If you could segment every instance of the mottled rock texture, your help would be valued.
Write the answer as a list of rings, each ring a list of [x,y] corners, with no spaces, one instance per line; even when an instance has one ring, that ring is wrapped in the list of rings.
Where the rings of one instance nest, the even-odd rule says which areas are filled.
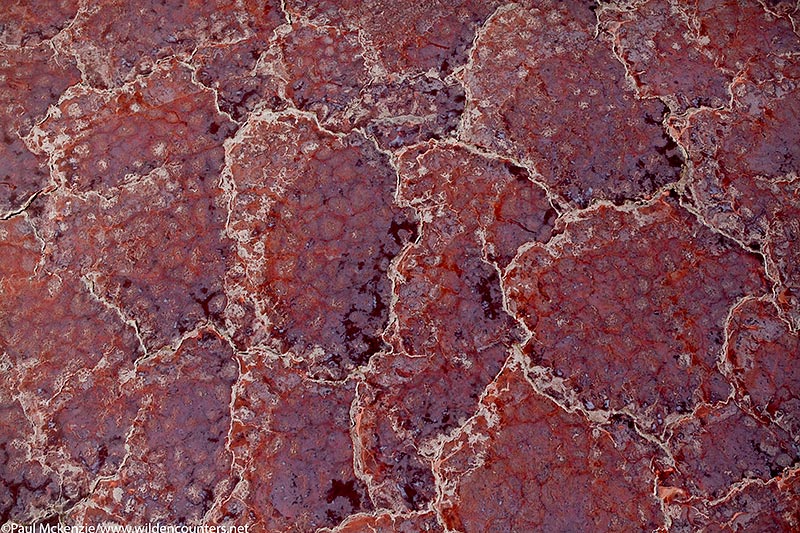
[[[246,526],[251,533],[589,532],[792,532],[800,529],[800,5],[791,1],[739,0],[705,1],[249,0],[6,0],[0,8],[0,524]]]

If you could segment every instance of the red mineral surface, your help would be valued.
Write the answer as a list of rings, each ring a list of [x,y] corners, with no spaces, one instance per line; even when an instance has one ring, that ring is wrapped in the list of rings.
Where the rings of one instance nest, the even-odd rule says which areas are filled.
[[[564,233],[544,244],[535,243],[518,257],[506,280],[511,306],[534,334],[526,348],[534,364],[545,367],[564,383],[576,401],[588,410],[622,411],[634,414],[647,432],[661,433],[670,419],[690,412],[698,403],[722,401],[730,394],[730,386],[718,369],[728,311],[743,295],[763,293],[766,289],[762,262],[731,240],[714,233],[667,197],[643,208],[621,209],[604,206],[585,212],[569,224]]]
[[[235,416],[227,444],[235,458],[235,469],[240,480],[233,493],[212,516],[215,524],[254,524],[266,531],[313,531],[325,526],[334,527],[351,514],[369,511],[373,508],[364,483],[355,473],[352,448],[350,406],[354,398],[354,382],[326,383],[311,379],[301,370],[293,369],[290,361],[281,360],[257,350],[242,362],[242,372],[231,408]]]
[[[161,59],[172,58],[189,59],[195,50],[202,45],[224,43],[232,44],[252,35],[271,32],[282,20],[278,2],[258,0],[246,0],[234,3],[218,0],[200,2],[178,0],[134,2],[127,0],[84,0],[76,18],[63,31],[54,37],[55,43],[81,65],[85,83],[98,88],[116,87],[141,75],[150,73]]]
[[[382,489],[377,496],[391,508],[419,508],[433,498],[435,488],[430,470],[430,451],[434,439],[458,426],[474,412],[479,394],[498,371],[520,331],[504,309],[499,273],[491,258],[506,266],[510,250],[529,239],[547,240],[551,229],[551,207],[542,190],[529,180],[524,170],[502,161],[491,160],[456,146],[437,146],[424,153],[408,152],[401,167],[400,202],[413,206],[423,221],[421,237],[397,263],[393,313],[397,318],[391,333],[397,352],[382,357],[367,373],[366,387],[360,389],[356,430],[364,472]],[[513,195],[526,204],[524,209],[506,206],[505,198]],[[490,195],[479,192],[491,188]]]
[[[673,522],[673,529],[683,531],[693,531],[702,530],[711,533],[722,533],[756,531],[793,531],[797,529],[800,512],[800,478],[795,470],[784,476],[776,477],[765,483],[757,481],[747,483],[730,493],[725,499],[713,505],[701,505],[686,508]]]
[[[120,376],[131,371],[134,358],[141,354],[134,330],[119,320],[117,313],[98,301],[76,277],[52,275],[41,270],[40,253],[41,244],[25,217],[13,217],[0,225],[4,260],[0,272],[4,308],[0,328],[1,363],[4,375],[3,402],[4,431],[2,438],[4,463],[3,478],[2,518],[29,521],[41,518],[87,495],[91,484],[101,475],[113,474],[125,457],[124,440],[136,409],[122,398],[122,386],[116,383]],[[48,493],[49,503],[40,500],[43,493]]]
[[[645,98],[658,98],[666,102],[674,109],[683,110],[689,107],[709,106],[716,107],[723,105],[729,98],[727,87],[736,72],[726,71],[716,63],[718,50],[706,32],[715,30],[708,25],[700,26],[692,16],[694,11],[679,3],[662,0],[651,0],[631,10],[623,4],[612,3],[605,5],[598,18],[604,28],[613,38],[614,50],[625,66],[627,73],[633,80],[638,93]]]
[[[361,133],[337,136],[319,128],[316,122],[303,115],[266,113],[258,120],[252,120],[229,145],[227,174],[231,200],[227,233],[236,241],[238,263],[231,271],[228,284],[243,302],[233,302],[227,312],[238,342],[243,346],[265,343],[302,360],[312,373],[340,379],[386,346],[381,336],[387,322],[392,288],[387,274],[391,262],[403,245],[416,236],[416,223],[410,210],[399,207],[393,201],[396,178],[387,158]]]
[[[40,3],[29,2],[24,0],[10,0],[3,3],[3,9],[0,13],[0,42],[7,47],[21,46],[26,47],[51,39],[68,26],[77,14],[80,4],[79,0],[58,0]],[[4,47],[4,53],[9,49]]]
[[[228,343],[213,331],[199,330],[196,335],[185,339],[176,351],[163,352],[136,365],[126,385],[138,405],[136,416],[125,438],[126,455],[123,464],[110,476],[103,477],[92,489],[91,493],[68,513],[71,519],[87,523],[99,523],[110,520],[119,523],[143,523],[169,520],[178,523],[195,523],[202,520],[216,499],[227,495],[232,488],[231,453],[226,444],[231,422],[230,404],[231,388],[238,376],[238,367]]]
[[[0,530],[10,533],[29,525],[65,533],[65,526],[186,526],[186,533],[753,532],[800,532],[800,10],[794,0],[588,0],[584,1],[374,0],[3,0],[0,11]]]
[[[667,446],[675,463],[676,472],[668,478],[684,489],[683,493],[689,497],[704,498],[713,501],[724,497],[732,490],[736,490],[733,485],[745,480],[757,480],[766,481],[779,475],[787,467],[797,462],[800,454],[787,433],[779,428],[763,424],[739,409],[737,405],[730,403],[719,407],[702,406],[695,410],[692,417],[683,419],[672,427]]]
[[[655,530],[663,520],[658,500],[652,491],[654,473],[649,469],[650,458],[656,455],[655,446],[640,437],[624,423],[593,427],[583,415],[568,412],[551,400],[537,393],[519,370],[505,369],[489,387],[476,416],[462,428],[460,434],[441,448],[436,465],[442,496],[436,505],[448,529],[468,531],[626,531]],[[559,512],[566,507],[570,512]]]
[[[2,111],[0,118],[3,140],[0,146],[0,216],[6,217],[24,207],[34,195],[52,186],[47,157],[32,153],[24,138],[34,124],[42,119],[49,106],[56,103],[65,89],[79,81],[79,72],[68,60],[57,58],[54,49],[46,44],[28,47],[4,49],[0,61],[0,104]]]
[[[638,99],[622,65],[615,59],[610,44],[595,36],[597,20],[589,5],[576,2],[544,2],[542,6],[529,9],[511,5],[500,8],[486,24],[478,37],[468,65],[461,75],[469,97],[459,138],[533,164],[554,191],[573,204],[583,207],[595,199],[607,199],[619,203],[629,199],[651,196],[658,188],[680,178],[683,160],[680,150],[661,124],[667,108],[660,101]]]
[[[356,0],[326,0],[322,1],[286,0],[287,10],[292,18],[308,19],[317,25],[325,25],[358,31],[375,56],[374,67],[378,72],[384,71],[396,75],[411,75],[433,70],[441,75],[450,73],[456,67],[465,63],[468,50],[479,27],[501,2],[494,0],[436,0],[423,3],[406,0],[381,0],[367,3]]]
[[[320,532],[329,533],[374,533],[386,531],[404,533],[443,532],[444,530],[437,520],[434,512],[428,511],[423,513],[413,514],[395,514],[384,512],[375,515],[367,514],[355,514],[335,529],[324,529]]]
[[[227,299],[222,289],[226,262],[231,244],[222,234],[227,216],[219,179],[224,160],[223,140],[233,124],[216,110],[211,92],[193,83],[188,68],[175,64],[165,64],[163,69],[124,88],[118,95],[79,87],[61,102],[38,127],[32,136],[37,147],[50,155],[53,172],[62,188],[44,201],[34,223],[45,240],[46,269],[59,275],[64,271],[83,280],[97,297],[118,310],[120,316],[135,324],[147,349],[158,349],[204,320],[219,320]]]
[[[199,48],[194,56],[194,61],[197,66],[195,77],[198,82],[215,91],[218,108],[240,124],[260,104],[273,109],[281,109],[286,106],[281,90],[286,84],[276,73],[265,66],[272,53],[265,38],[254,37],[228,45],[217,44]]]
[[[734,310],[731,321],[731,331],[727,346],[727,356],[734,384],[743,401],[759,416],[789,431],[795,440],[800,440],[800,366],[797,362],[797,356],[800,352],[800,336],[790,331],[789,324],[780,319],[774,306],[767,301],[749,301]]]
[[[675,121],[679,136],[694,166],[694,171],[688,183],[688,191],[697,203],[697,207],[710,225],[735,237],[753,249],[762,250],[768,262],[768,268],[778,286],[778,303],[797,329],[800,325],[800,249],[794,244],[800,234],[800,190],[798,184],[798,162],[800,158],[800,90],[800,70],[796,64],[783,59],[785,66],[776,79],[758,83],[742,82],[733,87],[733,104],[730,109],[715,110],[705,109]]]

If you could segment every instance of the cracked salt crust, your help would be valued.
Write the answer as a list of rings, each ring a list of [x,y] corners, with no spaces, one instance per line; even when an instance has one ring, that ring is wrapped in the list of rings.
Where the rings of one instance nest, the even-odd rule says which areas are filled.
[[[244,524],[270,531],[472,531],[493,515],[497,528],[535,530],[566,524],[598,530],[797,529],[796,401],[759,384],[783,376],[792,391],[791,354],[797,342],[798,284],[792,266],[797,163],[790,116],[796,104],[797,10],[791,3],[691,6],[656,0],[587,8],[554,3],[390,3],[371,10],[356,2],[246,2],[207,13],[187,7],[142,16],[133,42],[124,20],[108,18],[108,7],[87,1],[0,14],[0,40],[7,56],[0,95],[19,106],[23,117],[2,116],[14,169],[0,187],[0,213],[0,245],[10,260],[0,264],[0,345],[11,387],[2,391],[9,465],[0,475],[15,497],[0,501],[1,520],[95,523],[145,517],[208,524]],[[660,398],[635,398],[660,386],[647,368],[650,346],[605,366],[597,377],[576,367],[609,350],[613,357],[632,337],[621,330],[654,322],[679,323],[696,312],[650,294],[687,283],[728,255],[742,260],[686,290],[718,321],[653,332],[653,346],[671,346],[659,361],[679,378],[707,368],[691,402],[677,408]],[[148,443],[156,426],[168,441],[186,428],[157,426],[167,404],[203,390],[204,379],[221,384],[207,410],[222,413],[214,448],[231,462],[213,474],[151,473],[142,458],[208,464],[188,440],[166,453]],[[589,507],[537,516],[553,471],[561,476],[558,494],[588,494]],[[749,465],[747,472],[691,434],[701,418]],[[543,432],[525,411],[548,410],[563,423]],[[209,364],[193,374],[194,388],[175,369],[196,355]],[[216,370],[203,338],[229,355],[230,371]],[[608,133],[593,115],[627,116],[620,134]],[[337,45],[352,51],[351,69],[320,52]],[[552,101],[567,115],[549,124],[537,113]],[[544,454],[519,455],[531,441],[542,447],[579,442]],[[642,229],[659,226],[666,234],[636,248]],[[708,478],[706,461],[722,464],[730,479]],[[607,514],[603,502],[623,485],[626,493]],[[747,131],[755,123],[768,140],[757,146]],[[532,428],[510,452],[516,426]],[[635,389],[623,380],[638,368],[643,380]],[[597,466],[624,448],[629,452],[611,466]],[[117,40],[87,31],[91,20]],[[502,492],[473,500],[488,485]],[[31,164],[43,171],[23,183]],[[187,489],[170,493],[170,477]],[[760,437],[753,456],[745,440]],[[507,74],[514,84],[491,88]],[[734,287],[743,267],[750,280]]]

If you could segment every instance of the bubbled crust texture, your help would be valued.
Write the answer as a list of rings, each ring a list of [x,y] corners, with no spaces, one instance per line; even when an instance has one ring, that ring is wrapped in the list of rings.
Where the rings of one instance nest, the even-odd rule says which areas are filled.
[[[0,10],[0,522],[141,525],[146,523],[245,526],[252,532],[525,532],[532,531],[785,532],[800,530],[800,363],[800,5],[790,1],[362,1],[243,0],[239,1],[9,0]]]

